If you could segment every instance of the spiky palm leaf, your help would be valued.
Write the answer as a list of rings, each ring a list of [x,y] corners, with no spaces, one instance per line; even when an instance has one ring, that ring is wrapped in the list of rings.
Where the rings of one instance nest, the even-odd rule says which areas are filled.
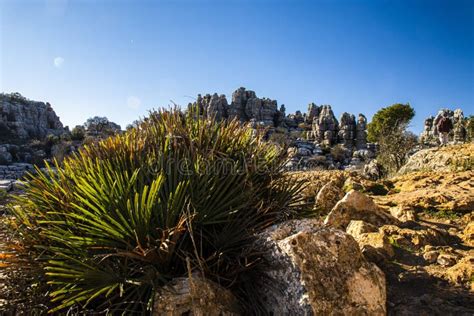
[[[285,157],[277,148],[263,140],[262,135],[254,136],[252,130],[236,121],[218,123],[213,117],[200,117],[194,108],[184,114],[176,110],[169,112],[154,112],[133,130],[85,148],[79,153],[52,167],[48,165],[46,171],[37,170],[26,186],[26,194],[18,199],[20,207],[13,208],[25,243],[38,250],[39,259],[44,260],[44,269],[52,289],[50,296],[57,305],[51,312],[67,309],[72,306],[86,306],[94,310],[121,311],[141,313],[149,310],[154,289],[163,285],[172,278],[186,274],[186,259],[192,263],[192,268],[225,286],[234,287],[242,274],[254,268],[259,261],[260,254],[251,248],[255,234],[272,224],[294,215],[300,204],[298,198],[302,183],[283,176],[282,169]]]

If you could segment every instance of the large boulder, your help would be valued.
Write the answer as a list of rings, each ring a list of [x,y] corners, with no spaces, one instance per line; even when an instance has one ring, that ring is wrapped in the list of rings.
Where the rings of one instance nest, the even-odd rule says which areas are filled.
[[[355,190],[351,190],[345,195],[343,199],[338,202],[327,216],[324,223],[335,228],[345,229],[351,220],[362,220],[368,223],[378,226],[389,224],[399,224],[398,220],[386,212],[376,204],[375,204],[373,200],[365,194]]]
[[[368,261],[362,256],[357,243],[351,236],[342,231],[323,226],[315,219],[289,221],[268,229],[260,235],[257,243],[264,253],[265,259],[269,266],[264,272],[264,276],[258,280],[256,286],[259,298],[267,314],[284,315],[384,315],[386,311],[386,287],[384,274],[378,267]]]
[[[152,316],[194,315],[198,316],[209,315],[213,316],[224,315],[240,315],[240,311],[238,306],[238,302],[234,295],[228,290],[209,280],[194,275],[190,278],[180,278],[174,279],[165,287],[157,291],[154,301]]]
[[[341,188],[338,187],[335,183],[331,181],[323,186],[316,196],[316,201],[315,206],[321,213],[321,215],[325,215],[330,212],[340,199],[343,199],[344,193]]]

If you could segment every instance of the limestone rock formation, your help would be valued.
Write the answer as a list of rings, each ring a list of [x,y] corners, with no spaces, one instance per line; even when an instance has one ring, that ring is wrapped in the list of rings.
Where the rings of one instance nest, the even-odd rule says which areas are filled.
[[[33,139],[44,139],[48,134],[59,135],[65,132],[61,122],[49,103],[40,102],[29,100],[17,93],[7,94],[0,94],[0,141],[4,142]]]
[[[368,223],[378,226],[385,224],[399,224],[398,220],[383,210],[369,197],[363,193],[355,190],[350,190],[344,197],[344,198],[337,203],[325,219],[324,223],[332,227],[345,229],[351,220],[362,220]]]
[[[449,117],[452,121],[453,125],[453,129],[449,135],[449,140],[458,143],[462,143],[466,141],[467,135],[467,130],[466,128],[467,122],[461,109],[457,109],[453,111],[448,109],[441,109],[434,118],[432,115],[425,119],[424,125],[424,129],[420,136],[420,141],[426,144],[435,145],[438,143],[438,139],[437,139],[439,135],[437,126],[440,119],[444,116]]]
[[[282,104],[278,110],[277,101],[266,98],[259,98],[254,91],[241,87],[232,93],[232,99],[230,105],[224,95],[212,94],[198,95],[195,103],[198,107],[201,115],[215,115],[218,120],[236,118],[242,122],[249,123],[255,129],[262,127],[267,127],[267,136],[277,133],[274,139],[285,139],[284,143],[289,143],[290,147],[295,147],[295,153],[288,165],[289,169],[299,168],[304,169],[319,167],[327,169],[336,168],[348,168],[352,170],[361,170],[375,155],[375,147],[367,145],[366,134],[367,121],[364,115],[359,114],[357,121],[353,114],[343,113],[339,122],[336,118],[330,105],[317,105],[313,103],[309,103],[307,113],[297,111],[293,114],[286,115],[286,108]],[[322,156],[321,147],[329,148],[338,144],[342,145],[349,153],[347,161],[339,161],[330,155]],[[363,157],[358,154],[350,159],[350,155],[355,151],[363,153]],[[311,142],[310,147],[305,144]]]
[[[215,115],[217,120],[221,120],[228,117],[228,104],[225,95],[218,96],[216,92],[213,95],[207,94],[203,97],[199,94],[197,98],[196,102],[201,112],[206,114]]]
[[[315,207],[320,211],[320,215],[325,215],[330,212],[339,200],[343,198],[344,194],[341,188],[340,188],[333,182],[329,182],[323,186],[316,196],[316,200]]]
[[[314,103],[310,103],[308,106],[308,110],[306,118],[307,123],[311,124],[315,118],[319,117],[319,116],[321,109],[321,108]]]
[[[404,174],[417,171],[434,171],[443,172],[455,170],[457,171],[472,170],[474,163],[474,144],[463,144],[453,146],[445,147],[424,149],[417,152],[410,157],[405,165],[399,170],[398,174]]]
[[[351,236],[342,231],[323,226],[316,220],[306,219],[289,221],[268,229],[259,236],[259,245],[266,254],[266,260],[270,266],[265,271],[265,278],[257,281],[259,296],[264,306],[266,314],[281,315],[337,315],[341,314],[360,315],[384,315],[386,311],[386,301],[385,278],[383,272],[375,265],[367,262],[361,254],[357,243]]]
[[[178,278],[173,280],[165,287],[157,291],[154,302],[152,316],[194,315],[197,316],[209,315],[213,316],[224,315],[240,315],[240,312],[237,300],[232,293],[228,290],[209,280],[196,276],[189,278]]]
[[[367,148],[367,120],[365,116],[363,114],[359,113],[358,118],[356,129],[356,136],[355,143],[358,150]]]
[[[346,112],[341,115],[339,123],[340,125],[338,133],[338,142],[342,144],[346,149],[352,149],[354,145],[354,141],[356,137],[356,127],[355,116]]]
[[[233,92],[232,97],[232,101],[230,105],[228,103],[225,95],[217,95],[215,92],[212,96],[208,94],[203,97],[199,94],[195,103],[199,107],[201,114],[211,115],[215,115],[218,120],[227,118],[231,119],[236,118],[243,122],[248,122],[252,120],[259,124],[266,126],[275,127],[279,122],[283,121],[283,117],[277,106],[277,101],[266,98],[258,98],[255,92],[242,87]],[[282,109],[284,112],[284,107]]]
[[[323,105],[320,114],[317,118],[313,120],[313,132],[315,137],[318,142],[325,145],[330,146],[336,143],[337,139],[338,127],[339,127],[337,119],[335,117],[330,105]]]

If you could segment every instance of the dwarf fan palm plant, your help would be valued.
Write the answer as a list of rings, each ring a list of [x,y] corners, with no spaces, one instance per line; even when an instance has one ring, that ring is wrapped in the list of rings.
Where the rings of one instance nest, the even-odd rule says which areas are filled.
[[[299,194],[302,184],[293,178],[285,177],[282,170],[285,158],[277,148],[263,140],[262,135],[254,135],[251,129],[235,121],[218,123],[213,117],[200,117],[194,108],[183,114],[179,110],[154,112],[133,129],[85,148],[59,165],[47,166],[47,171],[40,171],[30,176],[24,196],[20,197],[14,211],[24,243],[34,249],[42,263],[51,288],[50,296],[55,305],[51,312],[76,308],[89,308],[95,311],[122,311],[128,313],[143,313],[150,309],[154,291],[174,277],[184,276],[187,272],[186,262],[190,262],[192,269],[238,293],[244,287],[241,276],[259,265],[260,254],[252,248],[255,234],[272,224],[295,215],[300,205]]]

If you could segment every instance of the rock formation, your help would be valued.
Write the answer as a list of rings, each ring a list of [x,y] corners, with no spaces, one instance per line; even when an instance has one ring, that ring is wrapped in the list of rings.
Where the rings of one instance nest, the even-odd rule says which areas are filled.
[[[258,245],[262,248],[266,261],[270,266],[264,271],[265,277],[261,280],[256,280],[258,293],[265,310],[263,314],[276,315],[337,315],[341,314],[356,315],[384,315],[386,311],[386,302],[385,277],[382,271],[374,264],[370,263],[362,256],[357,243],[351,236],[342,231],[323,226],[316,219],[305,219],[286,222],[268,229],[259,236]]]
[[[201,112],[207,114],[207,113],[216,115],[216,119],[220,120],[228,117],[228,104],[225,95],[218,96],[216,92],[212,96],[208,94],[203,97],[199,94],[196,103],[199,107]]]
[[[356,137],[356,127],[355,116],[344,111],[340,118],[340,126],[338,134],[338,142],[342,144],[345,148],[349,149],[353,148]]]
[[[229,106],[225,95],[218,96],[216,93],[212,95],[208,94],[203,97],[200,94],[194,104],[198,106],[202,114],[211,115],[215,115],[217,119],[231,119],[236,118],[243,122],[247,122],[254,120],[257,124],[272,127],[274,127],[283,120],[281,113],[277,107],[277,101],[266,98],[258,98],[255,92],[242,87],[233,92],[232,97],[232,101]],[[284,107],[281,108],[284,112]]]
[[[338,128],[339,127],[337,119],[335,117],[330,105],[323,105],[320,113],[318,117],[313,120],[313,131],[316,141],[324,145],[329,146],[333,145],[337,142],[337,138]]]
[[[356,137],[355,141],[357,150],[358,149],[363,149],[367,148],[367,120],[365,116],[363,114],[359,113],[358,118],[356,129]]]
[[[17,93],[6,94],[1,93],[0,98],[0,141],[5,142],[12,140],[16,141],[21,140],[35,139],[42,140],[49,134],[58,135],[63,134],[65,131],[61,122],[49,103],[40,102],[29,100]]]
[[[186,278],[180,278],[174,279],[165,287],[158,290],[154,299],[152,316],[181,315],[241,315],[238,302],[235,296],[227,289],[211,281],[196,275]]]
[[[435,117],[431,116],[425,119],[423,131],[420,136],[420,141],[425,144],[434,145],[438,145],[438,137],[439,135],[437,127],[438,123],[443,116],[447,115],[452,121],[453,125],[453,129],[449,135],[449,141],[453,141],[457,143],[462,143],[466,141],[467,135],[467,131],[466,127],[468,123],[464,116],[462,109],[457,109],[453,111],[448,109],[441,109]]]

